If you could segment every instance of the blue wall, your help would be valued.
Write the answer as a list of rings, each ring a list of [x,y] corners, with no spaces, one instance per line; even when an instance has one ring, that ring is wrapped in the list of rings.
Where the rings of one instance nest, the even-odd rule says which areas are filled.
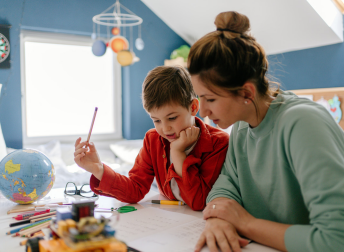
[[[28,29],[90,36],[93,29],[92,17],[102,12],[113,4],[116,0],[99,0],[95,1],[87,0],[1,0],[0,15],[0,24],[9,24],[13,26],[10,30],[11,54],[11,69],[0,69],[0,82],[4,85],[1,93],[0,108],[0,121],[7,147],[22,148],[21,90],[20,75],[20,50],[19,37],[21,29]],[[163,64],[164,59],[168,58],[173,50],[186,42],[175,33],[139,0],[120,0],[121,3],[143,19],[142,30],[142,38],[145,43],[144,51],[138,51],[134,48],[135,53],[141,60],[132,66],[123,68],[122,86],[123,98],[123,136],[128,139],[142,138],[147,130],[153,126],[151,120],[143,109],[140,96],[142,83],[148,71],[155,67]],[[134,27],[134,40],[137,35],[137,27]]]
[[[344,70],[344,43],[337,44],[310,49],[303,50],[268,56],[269,64],[269,73],[274,77],[276,77],[278,82],[280,83],[283,90],[304,89],[313,88],[344,87],[344,80],[343,76]]]

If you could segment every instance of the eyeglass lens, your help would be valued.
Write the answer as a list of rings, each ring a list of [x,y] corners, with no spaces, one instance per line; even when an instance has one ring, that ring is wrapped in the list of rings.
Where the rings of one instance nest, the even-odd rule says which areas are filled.
[[[90,185],[88,184],[86,184],[82,186],[80,190],[80,195],[86,197],[93,197],[94,193],[91,189]]]
[[[71,182],[68,182],[66,186],[66,194],[69,195],[75,195],[76,193],[76,191],[77,189],[75,184]]]

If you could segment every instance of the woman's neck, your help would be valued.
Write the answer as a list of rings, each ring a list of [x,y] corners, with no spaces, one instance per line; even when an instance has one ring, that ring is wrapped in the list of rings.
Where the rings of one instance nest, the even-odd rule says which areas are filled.
[[[256,127],[262,122],[266,115],[271,103],[275,98],[270,96],[268,98],[264,99],[258,100],[256,106],[257,104],[257,111],[255,108],[253,104],[252,103],[253,107],[254,113],[251,113],[252,115],[247,122],[249,123],[250,127],[254,128]]]

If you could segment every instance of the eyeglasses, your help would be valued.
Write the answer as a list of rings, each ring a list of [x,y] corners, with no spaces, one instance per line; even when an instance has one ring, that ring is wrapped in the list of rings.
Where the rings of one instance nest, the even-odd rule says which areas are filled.
[[[91,189],[89,184],[85,184],[81,186],[80,190],[78,190],[76,184],[72,182],[68,182],[66,185],[64,192],[64,194],[72,196],[73,195],[79,195],[83,197],[91,198],[94,197],[98,197],[98,195],[94,193]]]

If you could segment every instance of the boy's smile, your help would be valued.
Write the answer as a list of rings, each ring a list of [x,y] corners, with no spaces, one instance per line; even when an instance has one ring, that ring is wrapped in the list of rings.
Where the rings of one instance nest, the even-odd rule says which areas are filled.
[[[195,120],[194,118],[197,112],[197,110],[193,112],[191,108],[187,109],[177,104],[168,104],[159,108],[155,108],[148,112],[153,121],[155,128],[159,134],[164,138],[171,142],[179,138],[179,135],[181,131],[194,125],[195,125]]]

